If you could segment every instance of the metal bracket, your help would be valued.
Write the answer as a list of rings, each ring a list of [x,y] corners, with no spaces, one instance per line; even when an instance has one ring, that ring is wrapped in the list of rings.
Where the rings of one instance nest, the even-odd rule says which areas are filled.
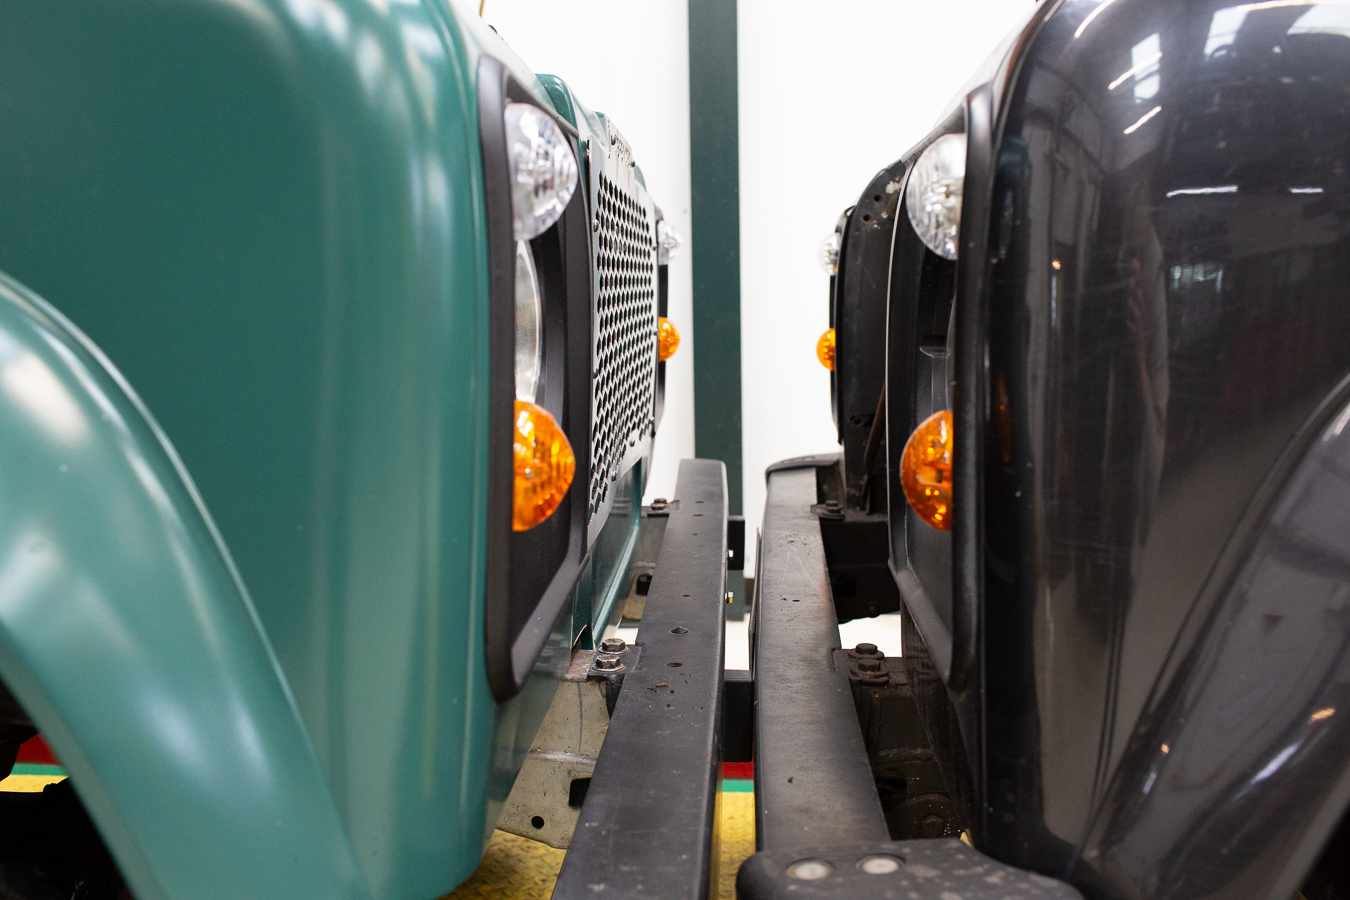
[[[497,828],[562,849],[569,847],[609,724],[613,707],[626,673],[636,664],[640,650],[612,637],[603,641],[601,651],[575,651],[498,819]]]
[[[671,511],[678,508],[679,500],[670,501],[664,498],[655,498],[650,506],[643,508],[641,517],[638,540],[629,564],[629,592],[623,604],[623,619],[630,622],[640,621],[655,571],[658,557]]]

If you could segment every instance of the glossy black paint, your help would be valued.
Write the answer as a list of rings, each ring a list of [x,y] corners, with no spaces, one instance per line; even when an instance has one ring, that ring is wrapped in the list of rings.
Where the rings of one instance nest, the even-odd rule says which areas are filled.
[[[1235,897],[1286,900],[1313,862],[1350,796],[1345,685],[1350,668],[1343,595],[1350,580],[1346,437],[1322,440],[1338,419],[1338,385],[1350,370],[1350,12],[1348,6],[1075,0],[1059,4],[1016,51],[995,134],[996,174],[986,226],[989,290],[974,300],[988,315],[987,332],[956,348],[984,379],[983,487],[984,529],[969,545],[982,558],[983,737],[973,778],[982,802],[978,845],[1004,861],[1071,879],[1089,898]]]
[[[1198,634],[1173,661],[1177,672],[1149,703],[1096,816],[1078,865],[1113,882],[1127,896],[1184,895],[1202,897],[1229,895],[1237,888],[1250,897],[1289,897],[1300,885],[1350,798],[1350,509],[1350,387],[1349,380],[1311,422],[1236,531],[1198,603],[1186,630]],[[1141,857],[1153,861],[1147,870],[1136,865]]]

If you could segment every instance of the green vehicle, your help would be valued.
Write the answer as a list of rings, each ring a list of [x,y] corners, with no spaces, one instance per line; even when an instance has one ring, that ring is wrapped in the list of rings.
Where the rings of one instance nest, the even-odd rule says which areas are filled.
[[[0,795],[0,895],[22,897],[427,899],[449,892],[473,871],[575,651],[592,651],[629,597],[654,435],[663,410],[664,360],[679,338],[663,319],[668,258],[676,245],[621,134],[554,77],[534,75],[491,30],[439,0],[11,0],[0,7],[0,777],[39,732],[70,778],[39,793]]]

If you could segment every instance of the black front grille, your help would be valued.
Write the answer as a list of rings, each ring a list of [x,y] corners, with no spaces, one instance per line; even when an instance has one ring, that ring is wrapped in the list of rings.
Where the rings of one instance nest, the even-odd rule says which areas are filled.
[[[625,455],[654,425],[654,388],[657,357],[657,262],[654,225],[649,207],[601,173],[595,206],[598,225],[595,242],[597,288],[591,452],[592,466],[589,497],[591,515],[604,506],[612,481],[622,474]]]

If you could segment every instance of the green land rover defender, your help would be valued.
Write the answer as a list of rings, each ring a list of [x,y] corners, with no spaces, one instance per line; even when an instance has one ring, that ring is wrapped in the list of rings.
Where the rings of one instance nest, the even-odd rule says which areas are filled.
[[[0,5],[0,776],[40,770],[70,776],[37,793],[0,792],[0,895],[14,897],[427,899],[449,892],[476,868],[493,826],[534,828],[564,846],[588,775],[585,759],[563,774],[562,823],[506,801],[549,707],[581,660],[622,671],[622,644],[595,651],[632,591],[643,492],[663,403],[664,363],[679,337],[664,319],[667,262],[677,244],[621,133],[555,78],[534,75],[491,30],[440,0],[15,0]],[[43,745],[53,754],[45,769],[23,750]]]

